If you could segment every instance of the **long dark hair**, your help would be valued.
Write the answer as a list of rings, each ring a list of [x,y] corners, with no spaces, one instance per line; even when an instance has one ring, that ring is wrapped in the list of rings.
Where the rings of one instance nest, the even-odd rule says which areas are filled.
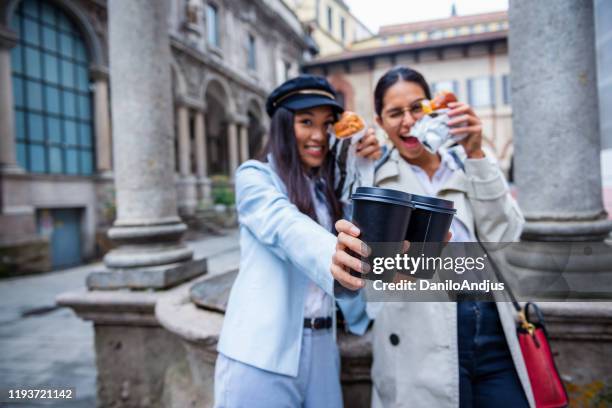
[[[388,70],[377,82],[374,93],[374,98],[375,110],[378,116],[381,115],[383,107],[383,101],[386,91],[397,82],[401,80],[415,83],[420,86],[423,90],[427,99],[431,99],[431,94],[429,86],[422,74],[417,71],[407,67],[399,66]]]
[[[312,197],[308,178],[320,178],[324,185],[323,189],[329,214],[333,224],[342,217],[342,206],[334,191],[334,183],[335,163],[333,153],[329,150],[321,167],[315,170],[314,174],[308,174],[301,164],[294,128],[294,113],[286,108],[281,107],[276,110],[271,120],[269,139],[261,157],[261,161],[267,161],[267,154],[271,156],[277,173],[285,185],[290,201],[297,206],[300,211],[318,222]]]

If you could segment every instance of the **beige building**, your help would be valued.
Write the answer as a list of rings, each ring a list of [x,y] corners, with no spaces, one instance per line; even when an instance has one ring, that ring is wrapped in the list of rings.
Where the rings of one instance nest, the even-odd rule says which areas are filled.
[[[106,0],[8,0],[0,2],[0,274],[65,267],[93,257],[97,252],[96,235],[103,236],[114,217],[112,122],[109,106],[108,41]],[[296,75],[309,43],[299,19],[282,0],[261,2],[220,0],[168,0],[167,4],[174,108],[176,183],[181,214],[192,214],[197,207],[213,201],[214,180],[230,180],[238,164],[253,156],[263,143],[267,121],[264,106],[268,92],[288,77]]]
[[[389,69],[398,65],[408,66],[421,72],[429,83],[434,93],[439,90],[453,90],[460,99],[472,105],[483,122],[486,147],[497,156],[503,169],[509,172],[512,155],[512,132],[509,84],[509,68],[507,43],[508,27],[506,12],[499,12],[470,16],[455,16],[445,19],[381,27],[377,36],[352,44],[350,50],[316,59],[307,63],[303,69],[310,73],[325,75],[343,96],[346,107],[361,114],[371,123],[375,123],[373,93],[377,80]]]
[[[284,0],[287,5],[294,11],[300,20],[305,26],[308,32],[316,44],[320,56],[338,53],[349,49],[356,42],[369,38],[373,35],[366,26],[362,23],[351,13],[349,8],[345,2],[341,0]]]

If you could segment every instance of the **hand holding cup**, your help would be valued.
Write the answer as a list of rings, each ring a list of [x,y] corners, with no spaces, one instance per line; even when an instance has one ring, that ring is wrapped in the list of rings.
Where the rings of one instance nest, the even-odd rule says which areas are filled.
[[[336,222],[335,227],[338,233],[336,251],[332,257],[331,272],[333,278],[346,288],[352,290],[357,290],[363,288],[364,284],[364,279],[356,277],[350,274],[349,269],[364,274],[369,272],[369,266],[359,258],[352,255],[348,251],[366,258],[369,254],[370,250],[366,244],[357,237],[361,234],[361,231],[349,221],[343,219]]]

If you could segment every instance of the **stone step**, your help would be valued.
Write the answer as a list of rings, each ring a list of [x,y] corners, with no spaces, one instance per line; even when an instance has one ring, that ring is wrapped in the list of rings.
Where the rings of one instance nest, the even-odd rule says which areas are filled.
[[[232,249],[208,258],[208,275],[215,275],[230,271],[235,270],[239,268],[240,258],[240,252],[239,248],[235,249]]]
[[[212,236],[202,240],[190,241],[184,241],[194,252],[194,257],[197,258],[211,257],[229,251],[239,249],[239,234],[238,230],[232,229],[230,230],[225,230],[221,236]]]

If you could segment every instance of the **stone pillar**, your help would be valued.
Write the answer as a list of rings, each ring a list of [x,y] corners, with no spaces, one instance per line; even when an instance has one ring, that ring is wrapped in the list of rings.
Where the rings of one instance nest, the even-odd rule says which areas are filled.
[[[170,77],[170,49],[167,35],[166,4],[163,0],[137,0],[128,2],[114,0],[109,3],[109,32],[113,127],[114,167],[117,202],[117,218],[108,236],[120,245],[106,255],[104,261],[107,270],[89,274],[88,287],[106,289],[123,287],[160,289],[171,286],[203,272],[203,264],[191,261],[193,252],[180,241],[186,228],[177,215],[176,191],[174,187],[174,164]]]
[[[211,204],[211,182],[207,174],[207,155],[206,134],[204,110],[196,110],[195,115],[195,139],[196,159],[197,179],[199,200],[206,205]]]
[[[14,107],[11,72],[11,60],[10,51],[17,43],[17,36],[11,31],[0,28],[0,85],[0,117],[1,129],[0,140],[0,172],[7,173],[19,173],[24,171],[17,163],[15,140],[15,130]]]
[[[612,351],[612,338],[608,330],[612,307],[610,302],[575,302],[579,300],[612,298],[612,247],[602,241],[612,227],[603,210],[600,164],[600,144],[595,65],[595,44],[592,0],[561,0],[547,3],[511,0],[509,8],[509,41],[512,93],[515,174],[519,202],[527,221],[520,244],[513,245],[507,254],[509,276],[524,299],[539,301],[543,299],[567,299],[573,302],[539,302],[547,323],[552,349],[562,377],[582,394],[594,384],[601,382],[606,390],[612,380],[607,362]]]
[[[179,175],[178,186],[178,205],[180,213],[190,215],[194,213],[197,205],[196,196],[196,180],[191,171],[191,146],[189,122],[189,109],[186,105],[182,104],[178,106],[177,122],[178,130]]]
[[[111,154],[112,148],[110,115],[108,89],[108,68],[96,67],[91,70],[91,74],[94,80],[94,118],[96,145],[96,161],[98,173],[103,174],[112,172],[112,158]]]
[[[247,161],[249,158],[249,149],[248,128],[248,124],[241,124],[240,129],[240,163]]]
[[[519,203],[527,221],[522,234],[523,245],[513,246],[507,255],[522,293],[540,298],[612,298],[612,247],[602,241],[612,229],[612,221],[607,220],[602,201],[602,187],[600,165],[600,140],[597,93],[593,1],[561,0],[551,3],[516,1],[510,1],[509,16],[510,27],[509,38],[513,115],[515,172]]]
[[[179,172],[181,176],[186,176],[190,174],[191,170],[191,166],[190,149],[189,145],[190,141],[189,128],[189,109],[183,105],[178,107],[177,119],[178,123],[178,142]]]
[[[544,5],[540,2],[512,1],[509,10],[510,28],[509,40],[511,73],[516,182],[519,192],[518,199],[527,221],[523,234],[524,239],[565,240],[599,240],[608,235],[612,225],[606,218],[603,206],[600,167],[601,140],[599,130],[593,6],[593,1],[563,0]]]
[[[263,130],[262,145],[264,147],[267,145],[269,138],[270,120],[266,114],[262,119],[262,126]]]
[[[233,117],[229,124],[228,133],[228,139],[229,172],[230,178],[232,182],[237,168],[239,164],[238,161],[238,129],[239,124]]]
[[[109,0],[108,5],[110,70],[113,120],[114,173],[117,202],[117,218],[108,235],[119,245],[104,257],[105,270],[91,272],[87,278],[88,291],[61,294],[56,301],[61,305],[71,307],[80,317],[94,322],[99,406],[124,408],[133,407],[163,408],[164,379],[171,365],[183,358],[183,348],[176,338],[161,328],[154,314],[157,301],[186,281],[206,272],[206,259],[193,260],[193,252],[180,241],[186,227],[178,218],[176,192],[174,184],[175,168],[169,45],[166,7],[169,3],[164,0]]]

